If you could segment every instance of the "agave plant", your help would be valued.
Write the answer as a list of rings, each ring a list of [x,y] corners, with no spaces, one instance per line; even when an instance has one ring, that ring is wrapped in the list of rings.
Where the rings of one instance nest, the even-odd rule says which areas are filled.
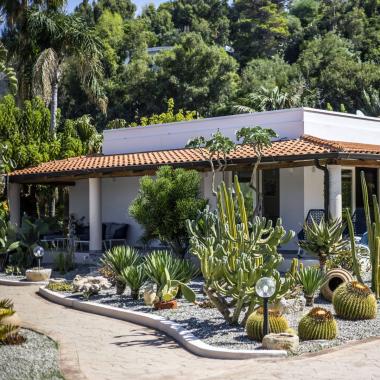
[[[306,306],[313,306],[316,293],[325,282],[326,281],[326,277],[325,273],[318,268],[312,267],[308,267],[300,270],[297,274],[297,280],[301,285],[303,289],[304,296],[306,300]]]
[[[115,279],[116,287],[116,293],[119,295],[123,294],[127,285],[125,280],[122,275],[125,269],[131,266],[142,264],[143,258],[139,255],[138,251],[128,246],[117,246],[109,250],[104,254],[102,259],[100,260],[103,265],[111,271],[112,271]]]
[[[161,288],[162,284],[166,282],[165,273],[165,268],[169,274],[170,278],[179,281],[183,283],[187,283],[198,274],[197,268],[189,261],[180,259],[173,256],[170,252],[166,251],[154,251],[146,258],[145,265],[147,273],[152,282],[154,282],[157,286],[157,288]]]
[[[310,224],[306,222],[304,226],[305,239],[299,241],[300,247],[311,254],[318,256],[321,270],[325,273],[326,262],[330,257],[333,254],[345,249],[347,242],[342,237],[344,226],[340,219],[326,221],[322,219],[319,224],[312,219]]]
[[[15,312],[13,309],[13,304],[11,300],[9,299],[1,299],[0,302],[0,342],[5,342],[8,337],[16,334],[18,330],[18,326],[14,326],[7,324],[2,323],[2,319],[3,320],[7,317],[12,316]]]
[[[121,277],[125,280],[126,284],[130,287],[131,291],[131,297],[136,300],[137,300],[139,296],[139,292],[141,288],[146,282],[148,278],[145,269],[144,265],[140,264],[141,265],[132,265],[126,268],[122,272]]]

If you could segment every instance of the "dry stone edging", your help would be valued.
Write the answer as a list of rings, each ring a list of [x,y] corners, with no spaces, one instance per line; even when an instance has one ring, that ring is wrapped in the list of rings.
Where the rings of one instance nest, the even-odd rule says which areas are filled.
[[[236,360],[258,358],[282,358],[287,356],[286,350],[234,350],[215,347],[205,343],[190,332],[177,323],[156,315],[149,315],[145,313],[123,309],[111,306],[102,305],[91,302],[71,299],[43,287],[39,287],[38,293],[43,297],[55,303],[81,311],[118,319],[151,328],[163,332],[172,338],[193,354],[212,359],[219,359]]]

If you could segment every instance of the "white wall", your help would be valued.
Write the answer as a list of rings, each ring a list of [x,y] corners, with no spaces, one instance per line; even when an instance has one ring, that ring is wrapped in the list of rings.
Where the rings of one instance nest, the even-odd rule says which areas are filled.
[[[219,129],[228,137],[235,139],[235,133],[239,128],[259,125],[266,128],[272,128],[283,138],[297,138],[302,134],[303,126],[303,109],[292,109],[249,114],[244,114],[203,119],[143,127],[139,127],[109,130],[104,130],[103,154],[110,154],[138,152],[180,148],[185,147],[189,139],[200,136],[208,137]]]
[[[304,218],[306,218],[307,214],[310,209],[324,209],[324,171],[320,170],[315,167],[305,167],[304,170]]]
[[[84,179],[76,181],[75,186],[69,187],[69,211],[70,215],[74,214],[77,219],[80,219],[81,217],[85,217],[84,223],[88,224],[89,218],[89,184],[88,179]]]

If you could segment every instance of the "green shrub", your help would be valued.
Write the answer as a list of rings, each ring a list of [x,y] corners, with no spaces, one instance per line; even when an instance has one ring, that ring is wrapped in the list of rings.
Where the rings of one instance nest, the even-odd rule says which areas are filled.
[[[246,332],[249,338],[261,342],[263,338],[263,330],[264,318],[263,313],[261,308],[250,315],[247,320],[246,325]],[[288,322],[284,316],[280,315],[277,311],[269,310],[269,327],[270,333],[282,333],[286,332],[289,328]]]
[[[71,283],[65,282],[61,282],[57,283],[50,283],[45,287],[48,289],[52,291],[61,292],[73,292],[73,286]]]
[[[137,197],[131,204],[129,209],[130,215],[134,217],[138,223],[142,225],[145,231],[144,236],[146,240],[158,239],[167,243],[177,255],[182,256],[185,254],[188,244],[188,235],[186,229],[186,220],[195,218],[197,214],[198,210],[202,210],[206,205],[206,200],[200,198],[200,176],[198,172],[194,170],[177,169],[167,166],[163,166],[157,171],[157,175],[155,179],[148,176],[143,177],[140,182],[140,189]]]
[[[55,256],[53,265],[54,269],[55,270],[62,274],[64,274],[74,269],[75,267],[74,256],[72,252],[59,252],[57,256]]]
[[[306,306],[312,306],[314,302],[315,294],[325,282],[326,278],[325,274],[318,268],[312,267],[308,267],[300,270],[297,275],[297,279],[303,288],[304,296],[306,300]]]
[[[367,285],[355,281],[343,283],[334,292],[332,301],[336,313],[339,317],[350,320],[355,320],[374,319],[377,314],[377,302],[375,297]]]
[[[298,331],[300,339],[305,340],[315,340],[324,339],[329,340],[337,338],[337,325],[331,313],[327,310],[319,307],[315,307],[306,315],[299,321]]]
[[[125,281],[128,286],[130,287],[131,291],[131,296],[134,300],[139,298],[139,292],[141,288],[147,281],[148,277],[146,273],[145,266],[142,264],[136,266],[134,265],[128,267],[123,270],[121,276]]]

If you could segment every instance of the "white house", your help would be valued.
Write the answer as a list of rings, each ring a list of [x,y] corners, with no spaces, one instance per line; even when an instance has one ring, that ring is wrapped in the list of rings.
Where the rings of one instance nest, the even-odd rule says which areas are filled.
[[[40,183],[69,186],[69,210],[79,218],[83,216],[89,224],[90,232],[89,250],[94,252],[102,250],[102,222],[129,223],[128,244],[137,245],[142,229],[128,214],[128,207],[138,192],[140,176],[147,174],[152,175],[160,165],[168,164],[177,167],[195,168],[201,172],[203,193],[212,206],[215,202],[211,192],[211,178],[210,167],[197,150],[184,148],[188,140],[201,135],[207,137],[218,129],[224,134],[234,139],[236,131],[242,127],[257,125],[275,130],[281,138],[275,140],[271,148],[266,149],[260,167],[260,184],[263,194],[263,215],[271,218],[282,217],[285,228],[299,231],[309,209],[327,209],[333,218],[342,216],[342,208],[349,207],[354,210],[362,205],[359,175],[361,169],[365,171],[371,193],[379,194],[380,144],[380,119],[307,108],[293,109],[211,118],[175,123],[104,131],[103,151],[101,155],[78,157],[45,163],[36,167],[18,170],[10,174],[9,198],[11,219],[14,223],[20,223],[20,184]],[[241,147],[230,155],[226,181],[230,181],[233,173],[237,173],[242,181],[247,180],[256,157],[251,148]],[[296,249],[296,241],[288,245],[286,249]]]

